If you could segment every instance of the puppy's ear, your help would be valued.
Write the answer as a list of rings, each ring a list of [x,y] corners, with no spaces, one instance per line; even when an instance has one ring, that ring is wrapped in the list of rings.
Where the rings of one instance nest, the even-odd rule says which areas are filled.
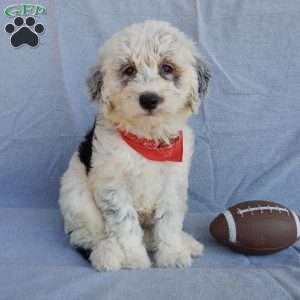
[[[198,93],[200,98],[205,96],[207,94],[208,86],[211,76],[211,74],[207,64],[198,58],[197,57],[197,62],[196,67],[198,79]]]
[[[90,96],[93,101],[100,101],[101,97],[101,91],[103,84],[103,76],[99,65],[97,65],[92,68],[91,67],[90,73],[88,77],[87,82],[88,89]]]
[[[192,88],[191,93],[188,99],[187,106],[192,113],[196,113],[198,110],[200,103],[201,98],[205,96],[207,92],[208,88],[208,84],[211,77],[211,75],[208,67],[206,63],[202,60],[196,56],[195,60],[195,64],[194,67],[197,74],[197,84]]]

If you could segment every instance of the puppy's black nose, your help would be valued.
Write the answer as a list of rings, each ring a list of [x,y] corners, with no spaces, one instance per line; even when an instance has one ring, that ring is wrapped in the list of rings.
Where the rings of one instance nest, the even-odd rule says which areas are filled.
[[[148,110],[150,111],[155,109],[158,105],[158,104],[162,102],[163,98],[158,95],[154,93],[148,92],[147,92],[140,95],[139,100],[140,104],[143,109]]]

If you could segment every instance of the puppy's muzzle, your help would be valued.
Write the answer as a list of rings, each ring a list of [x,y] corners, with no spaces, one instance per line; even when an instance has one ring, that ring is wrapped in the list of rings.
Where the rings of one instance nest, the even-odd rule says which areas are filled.
[[[155,109],[159,104],[163,102],[163,98],[158,95],[154,93],[148,92],[141,94],[139,98],[139,102],[141,106],[144,110],[151,111]]]

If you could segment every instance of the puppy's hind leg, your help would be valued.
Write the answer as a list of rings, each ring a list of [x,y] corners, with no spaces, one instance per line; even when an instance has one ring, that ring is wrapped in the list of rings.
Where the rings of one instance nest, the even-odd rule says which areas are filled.
[[[64,226],[66,234],[69,234],[71,244],[77,247],[89,250],[95,247],[98,242],[103,239],[104,233],[104,226],[101,213],[95,204],[90,188],[85,168],[79,159],[77,151],[72,157],[68,168],[61,181],[61,186],[59,200],[60,209],[64,219]]]
[[[189,234],[183,231],[182,233],[183,237],[183,241],[189,249],[192,257],[196,257],[202,255],[204,250],[204,246],[198,241]]]

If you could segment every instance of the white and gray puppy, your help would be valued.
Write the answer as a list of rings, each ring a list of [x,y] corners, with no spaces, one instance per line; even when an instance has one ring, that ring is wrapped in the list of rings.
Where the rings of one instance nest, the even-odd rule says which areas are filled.
[[[191,257],[202,254],[203,246],[191,236],[183,231],[183,222],[186,209],[188,181],[188,175],[193,149],[193,133],[186,123],[189,116],[198,110],[200,98],[205,95],[210,76],[206,65],[197,52],[192,41],[181,32],[166,22],[156,21],[147,21],[143,23],[131,25],[113,36],[100,50],[98,62],[92,71],[88,83],[91,98],[99,105],[95,125],[77,151],[72,157],[69,166],[62,179],[59,202],[64,221],[66,233],[70,235],[71,244],[91,251],[89,258],[96,270],[116,270],[122,268],[142,269],[150,267],[151,263],[147,251],[154,251],[155,266],[164,267],[181,267],[190,266],[192,261]],[[170,143],[181,131],[183,138],[183,158],[181,162],[149,160],[133,149],[121,138],[120,130],[141,138],[158,142]]]

